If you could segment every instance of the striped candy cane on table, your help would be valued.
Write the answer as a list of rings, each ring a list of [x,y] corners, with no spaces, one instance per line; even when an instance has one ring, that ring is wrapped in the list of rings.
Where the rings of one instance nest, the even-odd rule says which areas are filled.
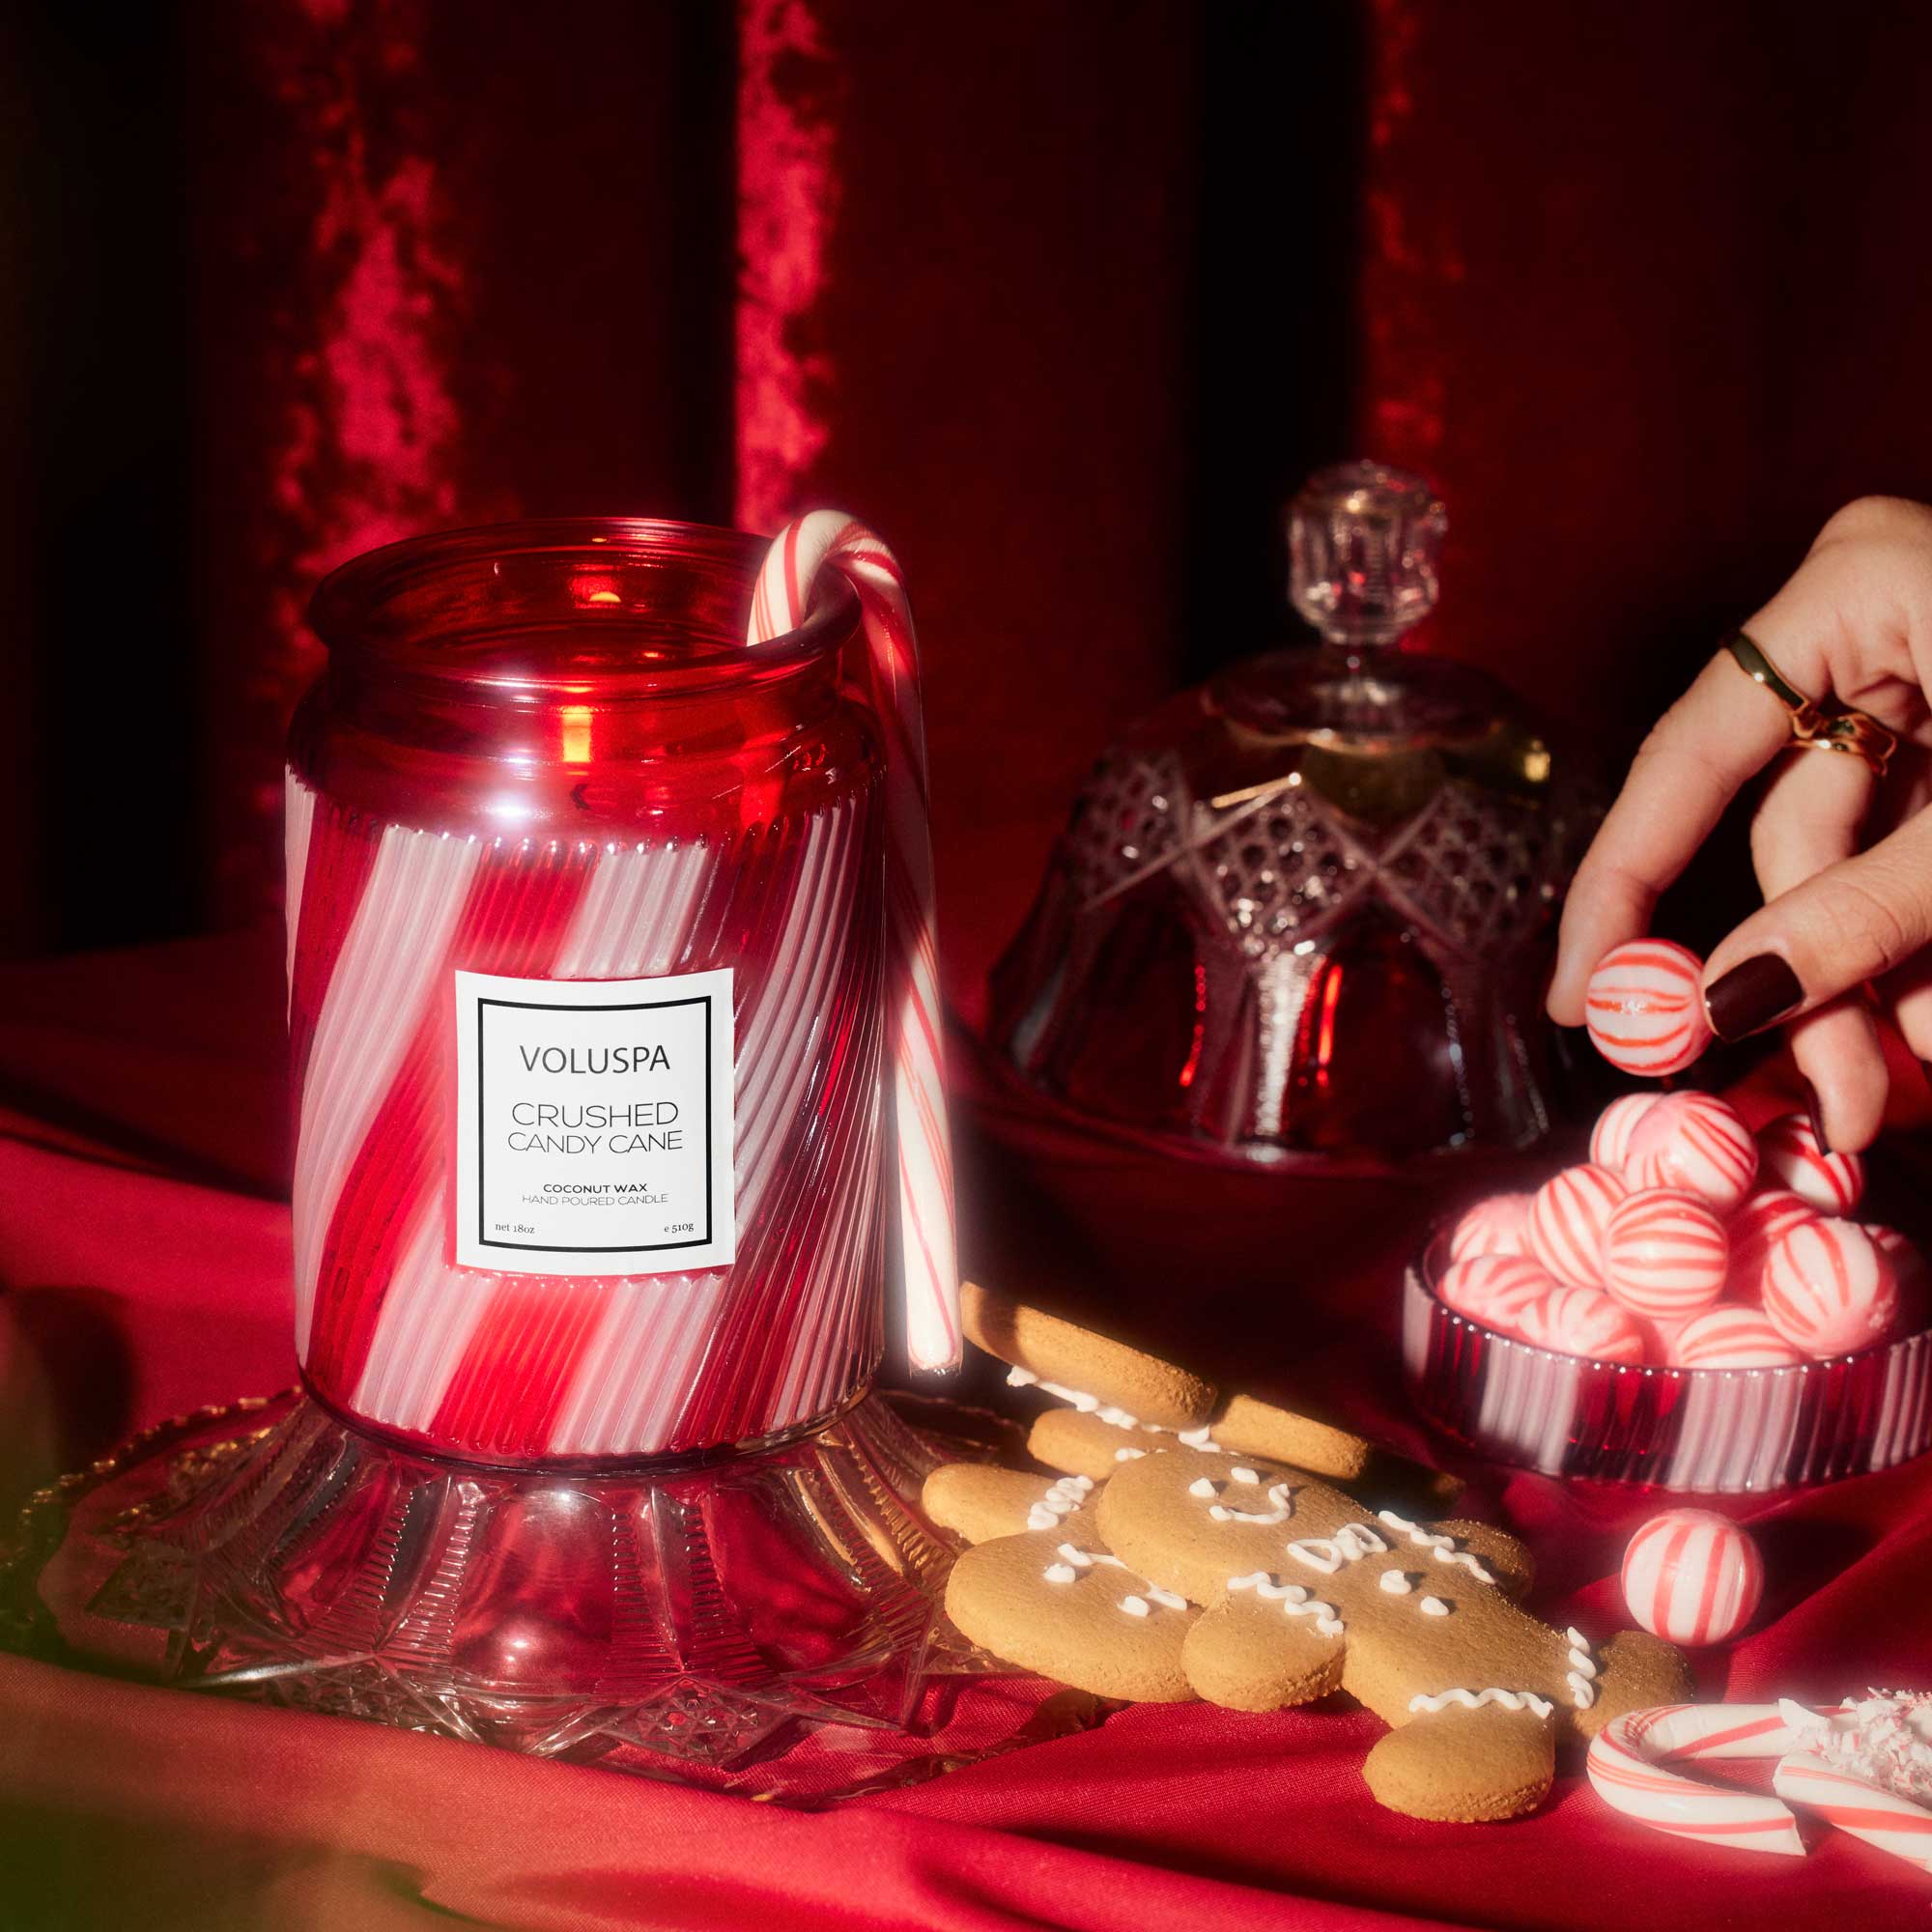
[[[1591,1741],[1585,1765],[1592,1787],[1613,1808],[1660,1831],[1703,1841],[1797,1856],[1805,1852],[1789,1808],[1768,1794],[1704,1784],[1670,1768],[1675,1763],[1698,1760],[1776,1756],[1797,1743],[1800,1734],[1777,1705],[1682,1705],[1653,1708],[1614,1719]]]
[[[804,619],[819,571],[831,567],[850,581],[861,601],[874,697],[887,738],[887,881],[890,962],[888,1026],[897,1137],[901,1281],[908,1351],[915,1367],[939,1370],[958,1365],[960,1351],[952,1165],[946,1119],[923,700],[915,635],[902,572],[885,544],[864,526],[836,512],[818,511],[794,521],[774,541],[754,589],[749,637],[753,645],[796,628]]]
[[[1804,1804],[1821,1819],[1926,1871],[1932,1871],[1932,1811],[1899,1793],[1844,1769],[1819,1753],[1861,1743],[1857,1728],[1878,1708],[1894,1707],[1881,1720],[1897,1730],[1896,1707],[1922,1705],[1925,1698],[1878,1695],[1874,1700],[1815,1711],[1788,1699],[1775,1705],[1669,1706],[1629,1714],[1608,1723],[1590,1746],[1585,1765],[1593,1787],[1612,1807],[1657,1830],[1732,1848],[1802,1856],[1807,1851],[1786,1799]],[[1731,1758],[1778,1758],[1771,1793],[1703,1784],[1670,1768],[1680,1763]]]
[[[1782,1758],[1774,1773],[1774,1788],[1780,1797],[1804,1804],[1829,1823],[1928,1872],[1932,1872],[1932,1811],[1906,1798],[1837,1769],[1813,1753],[1795,1752]]]

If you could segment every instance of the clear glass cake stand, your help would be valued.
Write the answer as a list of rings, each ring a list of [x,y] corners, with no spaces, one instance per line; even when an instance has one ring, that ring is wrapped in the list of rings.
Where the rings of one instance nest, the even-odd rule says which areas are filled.
[[[989,1414],[913,1395],[869,1393],[826,1428],[788,1443],[704,1463],[596,1474],[502,1469],[423,1456],[353,1430],[299,1390],[211,1407],[160,1425],[33,1497],[0,1556],[0,1647],[60,1663],[796,1803],[823,1802],[905,1783],[1099,1720],[1097,1700],[1015,1674],[958,1636],[940,1607],[952,1549],[918,1509],[923,1479],[940,1461],[1011,1450],[1011,1426]]]

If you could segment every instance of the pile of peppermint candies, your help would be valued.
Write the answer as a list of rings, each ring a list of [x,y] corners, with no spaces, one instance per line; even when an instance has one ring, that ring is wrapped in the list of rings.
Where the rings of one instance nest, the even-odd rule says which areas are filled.
[[[1587,1163],[1560,1171],[1533,1193],[1499,1194],[1477,1205],[1455,1225],[1436,1295],[1467,1319],[1547,1350],[1621,1364],[1704,1369],[1764,1369],[1844,1355],[1925,1326],[1926,1269],[1917,1251],[1897,1231],[1855,1218],[1866,1179],[1861,1157],[1825,1149],[1804,1114],[1783,1115],[1754,1134],[1737,1110],[1707,1093],[1634,1093],[1611,1102],[1594,1125]],[[1702,962],[1681,946],[1649,938],[1612,950],[1591,977],[1588,1026],[1599,1051],[1625,1071],[1660,1077],[1689,1066],[1711,1038],[1701,998]]]

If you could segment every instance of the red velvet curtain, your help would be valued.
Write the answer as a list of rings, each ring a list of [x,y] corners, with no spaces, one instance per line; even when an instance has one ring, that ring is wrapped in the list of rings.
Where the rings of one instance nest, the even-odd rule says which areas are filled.
[[[1444,0],[898,6],[880,0],[738,0],[737,8],[574,0],[537,11],[494,0],[213,0],[177,11],[25,8],[0,25],[0,211],[23,271],[0,282],[0,668],[12,701],[0,709],[0,942],[13,951],[123,941],[246,920],[273,904],[281,723],[316,661],[298,613],[320,569],[404,531],[513,513],[600,509],[773,524],[799,504],[841,503],[893,538],[915,584],[930,666],[935,800],[952,979],[968,990],[1022,909],[1065,798],[1109,731],[1173,683],[1280,635],[1278,506],[1306,468],[1357,450],[1422,467],[1447,491],[1453,526],[1436,642],[1492,665],[1609,744],[1681,683],[1716,627],[1772,586],[1834,503],[1868,489],[1932,495],[1931,267],[1921,246],[1932,14],[1732,0],[1595,8]]]

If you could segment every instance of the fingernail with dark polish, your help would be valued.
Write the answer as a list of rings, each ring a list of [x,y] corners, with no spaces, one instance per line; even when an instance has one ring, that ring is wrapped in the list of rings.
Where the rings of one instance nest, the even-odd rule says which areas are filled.
[[[1786,959],[1776,953],[1762,953],[1746,960],[1723,975],[1705,991],[1705,1004],[1714,1032],[1726,1042],[1740,1040],[1768,1027],[1803,1004],[1804,990]]]
[[[1815,1088],[1806,1080],[1804,1087],[1807,1099],[1808,1122],[1818,1148],[1821,1152],[1830,1154],[1833,1151],[1824,1127],[1821,1104]]]

